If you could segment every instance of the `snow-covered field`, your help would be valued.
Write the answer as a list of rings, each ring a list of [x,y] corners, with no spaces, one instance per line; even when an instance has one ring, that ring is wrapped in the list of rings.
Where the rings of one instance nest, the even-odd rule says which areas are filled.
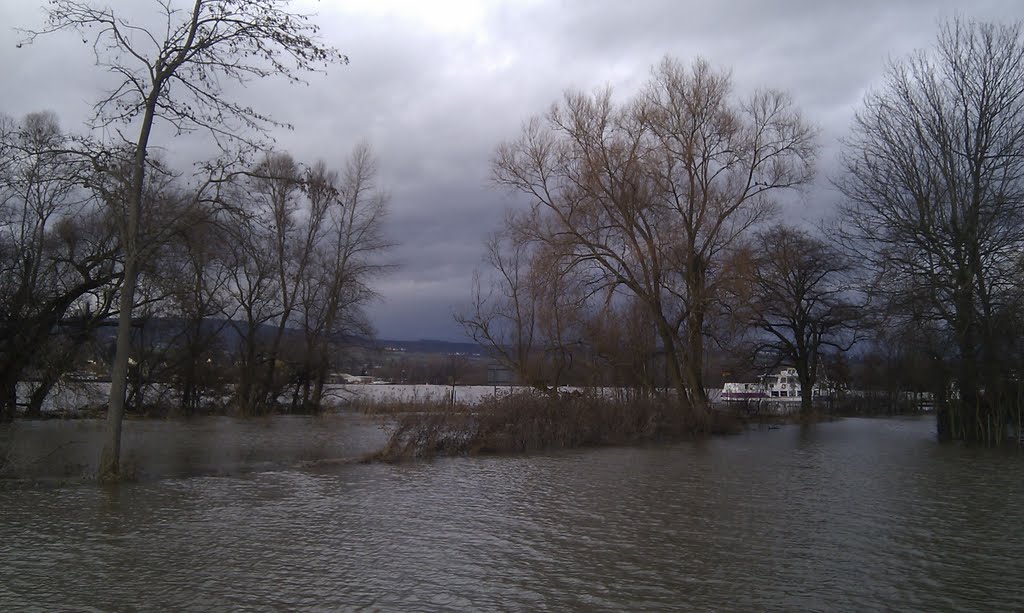
[[[330,385],[326,391],[330,397],[326,400],[342,403],[355,399],[368,401],[420,403],[451,402],[453,392],[455,402],[468,405],[476,404],[486,397],[496,395],[505,395],[516,389],[529,389],[527,388],[511,388],[507,386],[456,386],[423,384],[415,385],[389,384],[375,385],[347,384],[345,385]]]
[[[327,386],[324,403],[341,407],[352,401],[425,403],[452,402],[453,386],[437,385],[392,385],[337,384]],[[106,382],[72,382],[56,386],[44,402],[42,409],[44,413],[58,413],[105,405],[109,395],[110,384]],[[507,394],[515,388],[486,386],[456,386],[454,390],[455,402],[470,405],[477,403],[486,396]],[[18,402],[23,405],[27,403],[34,385],[30,383],[21,383],[18,387]],[[153,386],[147,392],[147,397],[153,399],[160,395],[162,386]]]
[[[51,391],[44,401],[42,407],[44,413],[57,413],[65,411],[72,411],[92,406],[106,405],[109,397],[110,382],[82,381],[59,382]],[[28,403],[31,394],[36,385],[29,382],[20,382],[17,387],[17,402],[23,406]]]
[[[368,400],[406,402],[424,402],[451,401],[452,386],[438,385],[398,385],[394,384],[376,385],[350,384],[329,386],[332,396],[337,399],[359,398]],[[476,404],[483,398],[494,395],[506,395],[517,390],[529,390],[529,387],[489,386],[455,386],[455,402],[469,405]],[[719,402],[721,389],[707,389],[709,400],[713,403]],[[614,388],[600,388],[599,393],[613,395],[619,390]],[[562,392],[582,391],[582,388],[564,386],[559,388]]]
[[[350,402],[384,402],[425,403],[452,402],[452,393],[457,404],[472,405],[479,403],[483,398],[494,395],[506,395],[517,390],[527,390],[527,387],[489,386],[456,386],[420,384],[416,385],[388,384],[379,385],[367,384],[336,384],[326,386],[325,404],[341,407]],[[73,382],[57,386],[44,403],[43,412],[50,413],[79,410],[84,407],[105,406],[109,393],[109,382]],[[31,390],[31,383],[19,384],[19,403],[26,403]],[[146,392],[149,399],[160,396],[162,386],[154,386]],[[721,394],[719,389],[708,390],[710,400],[715,403]],[[615,389],[603,389],[602,393],[615,394]],[[570,392],[578,388],[562,387],[561,391]]]

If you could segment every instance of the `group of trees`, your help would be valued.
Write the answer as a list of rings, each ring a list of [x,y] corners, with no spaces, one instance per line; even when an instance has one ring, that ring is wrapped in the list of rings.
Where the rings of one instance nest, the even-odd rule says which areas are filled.
[[[375,185],[375,162],[367,146],[357,146],[342,172],[330,171],[322,162],[304,170],[287,154],[270,155],[231,190],[230,201],[248,204],[232,207],[224,226],[231,266],[217,268],[218,276],[208,287],[221,287],[225,296],[202,302],[229,304],[233,310],[228,321],[240,341],[236,394],[240,406],[248,413],[259,413],[275,406],[285,386],[292,386],[292,406],[319,407],[334,352],[340,341],[369,334],[369,326],[360,308],[373,294],[367,282],[383,267],[374,256],[388,246],[381,232],[387,198]],[[293,366],[281,370],[282,361]]]
[[[462,320],[471,334],[493,346],[515,346],[520,355],[506,355],[506,361],[521,373],[528,370],[526,357],[536,347],[560,363],[575,344],[597,346],[596,330],[615,331],[621,340],[605,350],[620,353],[627,346],[635,355],[611,358],[631,362],[642,372],[656,353],[679,403],[699,419],[709,410],[705,384],[706,341],[721,324],[727,291],[745,271],[733,265],[748,234],[769,220],[775,209],[774,195],[807,183],[813,176],[815,130],[801,116],[785,93],[764,89],[744,98],[735,94],[729,75],[700,60],[689,66],[665,58],[641,92],[626,102],[616,103],[610,89],[591,95],[571,92],[546,115],[529,120],[518,140],[500,146],[494,161],[495,181],[528,195],[534,203],[529,213],[509,217],[504,230],[490,245],[490,260],[501,274],[493,288],[478,287],[474,308]]]
[[[319,403],[334,341],[364,324],[358,310],[370,294],[368,279],[378,269],[374,255],[387,245],[379,232],[386,198],[374,187],[374,161],[367,148],[358,148],[342,170],[318,164],[306,168],[262,141],[272,127],[290,127],[229,96],[233,86],[272,76],[300,83],[302,75],[348,59],[319,39],[317,26],[282,0],[193,0],[184,6],[160,0],[138,12],[132,4],[116,9],[83,0],[49,0],[45,27],[27,31],[24,43],[68,31],[90,45],[98,66],[110,73],[113,85],[96,103],[90,127],[103,137],[63,135],[52,116],[33,114],[17,125],[5,119],[0,166],[3,333],[0,342],[0,415],[13,415],[18,380],[42,380],[32,396],[50,384],[50,370],[60,366],[43,347],[81,345],[95,327],[116,316],[117,331],[111,363],[106,442],[100,464],[100,478],[118,478],[122,421],[132,384],[152,377],[154,364],[172,364],[183,410],[194,410],[204,395],[202,385],[223,325],[234,329],[236,339],[219,349],[229,355],[235,402],[243,412],[259,412],[280,401],[285,386],[293,385],[292,403]],[[165,132],[179,136],[195,132],[207,133],[216,149],[200,176],[180,177],[150,151],[154,142]],[[146,341],[145,320],[173,318],[181,324]],[[161,359],[146,361],[158,347]]]
[[[159,402],[189,416],[224,397],[239,413],[252,415],[280,409],[303,410],[320,406],[325,382],[341,346],[370,332],[361,308],[372,295],[369,282],[382,266],[377,255],[388,245],[381,232],[387,199],[375,183],[375,161],[367,145],[358,145],[340,170],[332,170],[323,161],[306,167],[287,154],[273,151],[252,166],[190,182],[154,162],[149,169],[139,226],[140,258],[129,340],[132,360],[125,383],[129,405],[139,408]],[[71,150],[53,114],[37,113],[16,122],[5,119],[0,141],[0,248],[4,256],[0,302],[3,306],[3,334],[0,338],[0,409],[7,419],[15,414],[19,383],[28,389],[26,415],[36,415],[57,380],[93,359],[103,372],[112,358],[98,329],[115,321],[125,275],[123,175]],[[152,396],[157,381],[161,398]]]
[[[472,306],[459,317],[465,328],[529,383],[554,385],[567,362],[597,356],[632,367],[634,386],[654,386],[650,368],[657,363],[682,410],[699,418],[708,410],[705,387],[709,342],[746,357],[755,368],[796,367],[802,385],[804,410],[811,408],[811,388],[828,366],[840,373],[849,365],[843,354],[859,342],[866,356],[899,347],[898,368],[915,371],[910,387],[935,394],[940,437],[994,443],[1003,439],[1007,423],[1020,422],[1024,267],[1024,51],[1021,26],[953,21],[942,27],[935,48],[891,65],[885,82],[865,102],[844,145],[843,168],[833,180],[843,200],[833,226],[815,231],[777,223],[777,197],[812,180],[816,132],[781,91],[761,90],[743,98],[734,92],[729,75],[699,60],[688,66],[668,58],[655,68],[646,86],[635,96],[618,102],[609,89],[592,95],[570,92],[546,114],[527,120],[519,138],[499,146],[492,165],[496,183],[528,196],[530,210],[511,215],[487,245],[491,275],[478,276]]]

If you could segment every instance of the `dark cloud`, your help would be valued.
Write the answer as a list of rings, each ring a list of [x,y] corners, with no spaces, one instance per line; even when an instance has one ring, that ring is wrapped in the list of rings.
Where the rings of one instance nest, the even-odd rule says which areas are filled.
[[[377,284],[382,298],[370,311],[383,337],[458,337],[450,312],[467,301],[473,272],[482,255],[481,241],[516,200],[489,186],[489,158],[498,142],[515,137],[523,120],[544,110],[567,88],[591,89],[612,84],[623,98],[643,84],[651,66],[666,54],[688,60],[700,54],[718,66],[731,67],[739,92],[767,85],[789,91],[809,119],[821,127],[821,174],[815,186],[787,201],[786,212],[809,223],[823,215],[837,198],[827,185],[841,138],[865,93],[880,82],[887,60],[930,45],[940,20],[956,15],[987,20],[1024,19],[1024,5],[1014,0],[962,2],[949,0],[832,2],[739,0],[695,3],[675,0],[505,1],[363,1],[300,3],[299,8],[317,11],[324,36],[350,57],[351,64],[311,78],[309,86],[288,87],[279,81],[252,84],[244,91],[234,93],[296,129],[275,134],[277,145],[305,162],[320,159],[339,166],[356,142],[369,141],[380,159],[380,182],[392,195],[389,233],[398,246],[391,257],[400,267]],[[54,36],[17,50],[18,32],[0,31],[0,65],[4,66],[4,94],[0,111],[16,116],[39,109],[54,109],[68,128],[80,125],[99,96],[104,77],[92,64],[91,49],[72,36]],[[37,4],[8,2],[0,5],[0,23],[26,27],[40,26],[43,13]],[[180,160],[201,155],[205,144],[176,140],[165,148],[169,157]]]

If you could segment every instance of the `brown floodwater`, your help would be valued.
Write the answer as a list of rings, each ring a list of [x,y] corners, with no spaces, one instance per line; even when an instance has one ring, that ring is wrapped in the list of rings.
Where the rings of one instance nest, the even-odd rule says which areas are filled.
[[[794,426],[679,444],[593,449],[515,457],[457,458],[402,465],[330,463],[296,468],[296,461],[352,457],[380,442],[382,434],[371,421],[342,418],[275,418],[264,421],[132,422],[128,442],[143,480],[112,487],[10,484],[0,489],[0,610],[380,610],[384,611],[923,610],[1024,610],[1024,455],[1016,450],[975,449],[935,443],[931,419],[849,419],[805,429]],[[39,421],[28,430],[53,428],[36,441],[49,440],[65,429],[66,450],[80,444],[88,423]]]

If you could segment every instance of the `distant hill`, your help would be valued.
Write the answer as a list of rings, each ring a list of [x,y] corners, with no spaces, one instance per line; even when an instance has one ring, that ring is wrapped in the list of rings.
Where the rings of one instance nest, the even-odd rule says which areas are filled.
[[[381,339],[370,339],[353,337],[347,340],[347,344],[382,350],[390,349],[410,353],[451,355],[458,354],[471,356],[475,354],[485,355],[480,346],[471,342],[455,342],[429,339],[409,340]],[[147,339],[151,342],[166,342],[182,332],[183,322],[177,318],[154,317],[146,321],[145,332]],[[203,322],[204,331],[219,334],[221,344],[229,348],[240,342],[240,337],[235,329],[224,320],[211,318]],[[97,337],[101,342],[112,343],[116,337],[116,320],[111,320],[111,324],[97,329]],[[269,339],[277,329],[273,326],[265,325],[260,327],[259,336]],[[285,336],[301,337],[301,331],[288,329]]]
[[[475,343],[463,342],[455,342],[425,339],[412,341],[380,339],[373,341],[373,345],[382,349],[403,351],[409,353],[440,354],[448,355],[453,354],[472,355],[477,354],[484,355],[482,348]]]

